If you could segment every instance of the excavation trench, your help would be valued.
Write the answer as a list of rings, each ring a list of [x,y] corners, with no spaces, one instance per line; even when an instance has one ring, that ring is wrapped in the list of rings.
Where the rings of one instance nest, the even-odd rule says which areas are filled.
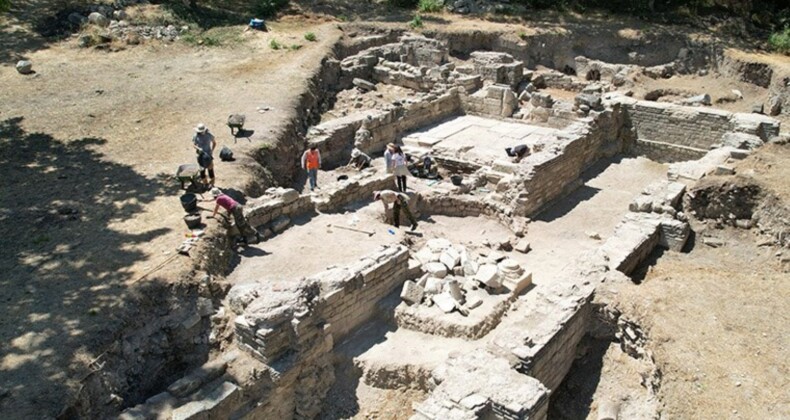
[[[771,118],[636,100],[617,93],[634,71],[684,72],[714,65],[716,49],[663,33],[649,35],[668,47],[658,50],[618,39],[607,49],[569,43],[555,35],[539,34],[519,42],[501,34],[438,33],[428,38],[390,31],[365,33],[336,45],[333,57],[326,57],[300,98],[295,118],[277,135],[277,142],[255,154],[262,176],[247,192],[257,196],[245,204],[247,218],[266,240],[234,254],[225,234],[210,234],[211,249],[200,269],[209,275],[199,291],[201,298],[186,304],[198,314],[178,322],[199,326],[199,356],[185,361],[168,352],[167,375],[146,370],[155,381],[145,388],[148,398],[130,398],[126,418],[144,418],[154,412],[166,417],[331,418],[398,413],[394,417],[439,418],[455,415],[502,418],[543,418],[573,395],[575,381],[597,375],[594,366],[609,355],[614,336],[629,354],[628,340],[644,344],[633,325],[616,318],[606,334],[594,318],[602,311],[593,301],[596,285],[605,280],[622,280],[658,248],[680,251],[691,234],[680,207],[686,184],[744,155],[726,141],[764,141],[779,130]],[[386,225],[381,203],[372,202],[373,191],[396,188],[392,176],[384,170],[383,149],[394,141],[418,162],[428,155],[439,168],[439,178],[409,177],[409,206],[420,222],[416,234]],[[318,146],[324,160],[316,192],[307,191],[298,160],[308,144]],[[345,166],[354,147],[371,156],[371,167],[358,172]],[[532,152],[519,161],[506,158],[504,148],[525,143]],[[528,71],[538,65],[573,70],[577,77],[553,70]],[[588,355],[572,367],[579,348],[590,348]],[[589,399],[575,402],[578,412],[590,409]],[[176,365],[187,375],[172,383]],[[141,333],[153,342],[156,329]],[[451,175],[462,176],[461,184],[450,182]],[[598,391],[584,384],[585,396]]]

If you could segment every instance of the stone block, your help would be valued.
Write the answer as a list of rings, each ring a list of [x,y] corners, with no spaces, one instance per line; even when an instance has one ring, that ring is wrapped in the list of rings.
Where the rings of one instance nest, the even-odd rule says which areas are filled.
[[[199,316],[204,317],[210,315],[214,313],[214,309],[213,304],[211,300],[206,298],[198,298],[197,303],[197,309]]]
[[[503,281],[503,285],[509,289],[513,295],[518,295],[532,284],[532,275],[531,271],[526,273],[522,274],[519,278],[515,280],[507,278]]]
[[[441,253],[439,260],[442,263],[449,269],[447,270],[451,270],[460,264],[460,255],[456,251],[450,248]]]
[[[194,420],[206,418],[227,418],[231,414],[228,406],[228,412],[223,412],[223,406],[228,405],[232,405],[233,400],[238,399],[240,395],[239,389],[236,385],[229,382],[224,382],[206,395],[203,399],[190,402],[173,410],[171,420]]]
[[[480,306],[483,302],[482,300],[479,296],[475,295],[467,295],[466,300],[465,307],[468,309],[474,309]]]
[[[432,297],[433,302],[444,312],[447,313],[452,312],[456,307],[456,301],[448,292],[444,292],[439,294]]]
[[[441,279],[447,275],[447,267],[443,263],[437,262],[433,262],[423,265],[424,271],[431,274],[431,276]]]
[[[421,302],[424,295],[424,289],[420,286],[414,282],[409,280],[405,282],[400,296],[403,300],[410,304],[418,304]]]
[[[279,215],[271,224],[271,228],[274,233],[280,233],[286,229],[290,224],[291,221],[290,218],[284,215]]]
[[[525,239],[520,239],[516,244],[514,247],[514,250],[521,253],[527,253],[531,250],[531,246],[529,241]]]
[[[428,277],[425,282],[424,290],[425,294],[437,294],[442,292],[443,286],[443,280],[433,277]]]
[[[475,279],[489,287],[493,288],[497,288],[501,286],[501,281],[498,269],[496,265],[492,264],[482,264],[474,277]]]

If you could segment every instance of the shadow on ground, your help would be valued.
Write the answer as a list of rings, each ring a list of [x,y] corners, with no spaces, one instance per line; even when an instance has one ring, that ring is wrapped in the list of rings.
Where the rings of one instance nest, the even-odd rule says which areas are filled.
[[[129,267],[147,256],[139,247],[170,230],[158,228],[135,234],[114,230],[111,223],[132,218],[143,211],[144,206],[166,191],[169,185],[142,175],[127,166],[108,161],[95,149],[107,141],[99,138],[86,138],[64,141],[45,133],[28,133],[22,127],[23,117],[0,120],[0,165],[3,169],[3,185],[0,196],[0,310],[3,314],[0,323],[0,412],[13,413],[20,418],[54,417],[79,387],[79,382],[89,373],[87,355],[101,353],[103,347],[115,339],[124,325],[125,302],[132,291],[126,283],[134,276]]]

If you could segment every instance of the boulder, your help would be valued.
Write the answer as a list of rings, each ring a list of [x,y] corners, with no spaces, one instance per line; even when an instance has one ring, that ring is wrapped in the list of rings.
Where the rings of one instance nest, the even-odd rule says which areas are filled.
[[[433,253],[428,247],[424,247],[416,253],[414,254],[414,258],[424,265],[425,264],[438,261],[439,254]]]
[[[88,17],[88,23],[96,25],[101,27],[105,27],[110,24],[110,20],[104,15],[98,12],[92,12]]]
[[[424,294],[424,289],[413,281],[407,280],[404,284],[400,297],[409,304],[418,304],[422,301]]]
[[[21,74],[25,75],[33,73],[32,67],[32,63],[30,61],[26,60],[21,60],[17,62],[16,66],[16,70]]]
[[[479,264],[474,260],[470,258],[463,265],[463,270],[464,276],[470,277],[475,275],[477,272],[479,268]]]

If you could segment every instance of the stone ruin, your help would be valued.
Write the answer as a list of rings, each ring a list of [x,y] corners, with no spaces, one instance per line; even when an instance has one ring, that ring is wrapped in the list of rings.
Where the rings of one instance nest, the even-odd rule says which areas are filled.
[[[546,419],[550,396],[569,371],[582,337],[592,330],[600,314],[591,302],[598,283],[626,279],[656,247],[681,251],[691,234],[681,199],[690,181],[732,171],[732,164],[779,133],[779,122],[765,115],[732,113],[697,104],[690,106],[634,99],[627,91],[639,73],[655,78],[701,70],[700,53],[691,46],[678,51],[676,58],[662,65],[614,64],[581,56],[574,58],[575,75],[537,67],[536,56],[523,48],[493,40],[488,50],[453,55],[446,42],[421,36],[388,34],[357,37],[339,56],[325,60],[315,88],[325,88],[348,108],[325,108],[322,122],[309,128],[302,142],[320,147],[325,162],[322,174],[333,180],[311,195],[288,188],[275,188],[246,203],[247,217],[269,242],[292,234],[295,218],[349,214],[369,204],[373,191],[394,187],[392,180],[379,163],[386,144],[395,141],[414,157],[432,156],[446,179],[412,183],[410,206],[416,215],[493,219],[511,236],[500,243],[455,242],[442,238],[405,238],[400,242],[373,247],[350,262],[334,264],[323,271],[245,279],[234,284],[225,301],[233,335],[220,368],[206,366],[208,373],[125,411],[124,418],[144,418],[153,408],[183,419],[230,417],[269,418],[313,418],[326,409],[336,376],[334,364],[345,356],[351,358],[366,385],[384,389],[420,388],[428,397],[413,403],[413,419]],[[641,156],[669,165],[664,179],[656,179],[620,208],[606,210],[623,215],[610,231],[588,235],[601,241],[550,270],[536,262],[528,235],[533,219],[585,184],[584,171],[616,156]],[[638,357],[646,357],[630,323],[613,320],[620,341]],[[374,156],[374,166],[361,172],[345,172],[344,166],[353,147]],[[417,361],[397,357],[399,350],[415,339],[431,356]],[[527,144],[531,153],[518,163],[504,155],[504,147]],[[370,325],[385,325],[391,334],[370,345],[364,345]],[[460,186],[448,181],[448,175],[462,175]]]

